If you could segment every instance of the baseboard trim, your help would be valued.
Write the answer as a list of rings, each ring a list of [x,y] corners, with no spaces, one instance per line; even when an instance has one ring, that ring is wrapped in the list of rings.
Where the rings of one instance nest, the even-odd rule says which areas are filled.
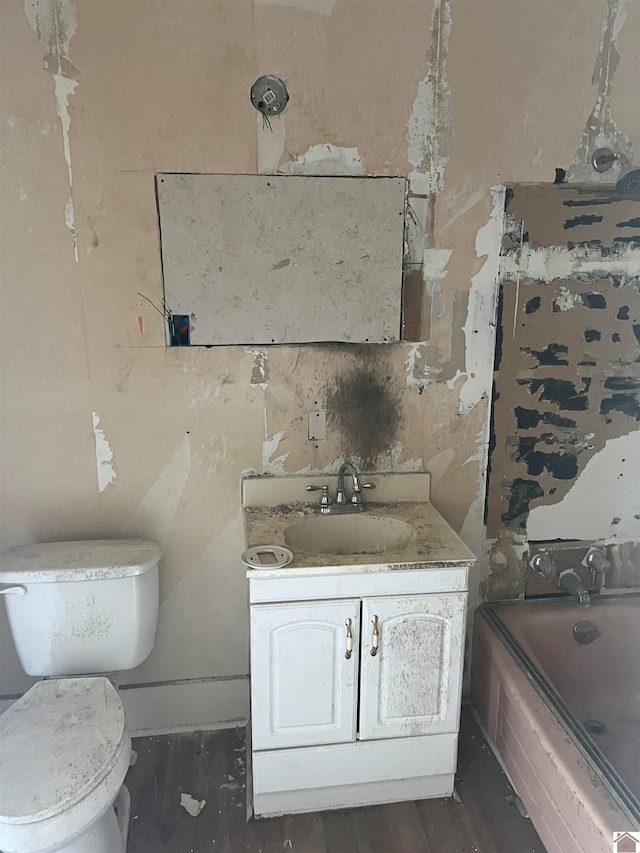
[[[256,819],[280,816],[286,814],[291,814],[320,811],[349,807],[360,807],[430,798],[445,798],[451,796],[454,786],[454,773],[433,776],[355,784],[325,788],[307,789],[259,794],[254,794],[254,813]]]
[[[0,716],[20,698],[20,694],[15,696],[10,696],[0,697]]]
[[[123,685],[118,688],[119,695],[124,707],[129,731],[133,737],[190,732],[198,730],[212,730],[246,725],[249,717],[249,676],[225,677]],[[20,694],[0,696],[0,716],[20,698]]]
[[[188,732],[198,730],[208,730],[246,725],[249,715],[249,681],[246,677],[177,681],[179,682],[130,685],[118,692],[124,707],[129,731],[133,737]]]

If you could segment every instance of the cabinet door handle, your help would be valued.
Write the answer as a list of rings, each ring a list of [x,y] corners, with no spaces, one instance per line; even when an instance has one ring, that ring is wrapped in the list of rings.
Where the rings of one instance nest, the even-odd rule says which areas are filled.
[[[348,661],[352,657],[353,643],[352,624],[352,620],[349,618],[345,620],[345,625],[347,630],[346,635],[346,646],[345,657]]]
[[[376,656],[378,652],[379,635],[378,622],[378,616],[374,615],[371,620],[373,625],[372,636],[372,644],[370,652],[371,656]]]

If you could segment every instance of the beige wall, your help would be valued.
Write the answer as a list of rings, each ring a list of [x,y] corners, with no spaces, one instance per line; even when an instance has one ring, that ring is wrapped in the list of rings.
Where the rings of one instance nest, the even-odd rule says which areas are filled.
[[[497,271],[501,204],[488,188],[506,181],[552,181],[555,167],[571,165],[600,91],[591,76],[600,56],[615,56],[601,36],[607,8],[622,23],[624,0],[508,0],[320,0],[1,0],[2,70],[2,460],[1,547],[49,539],[152,534],[164,543],[158,647],[133,679],[147,681],[244,674],[247,670],[246,593],[241,565],[240,479],[244,470],[290,473],[336,467],[343,454],[363,459],[379,470],[432,470],[435,504],[475,551],[480,551],[493,334],[489,321]],[[414,200],[426,249],[425,342],[385,347],[273,347],[262,356],[239,347],[165,350],[162,318],[142,296],[159,304],[162,294],[153,176],[156,171],[255,173],[279,168],[283,171],[411,175],[412,191],[429,197]],[[625,25],[614,28],[619,56],[605,84],[618,130],[637,143],[640,3],[630,1]],[[252,82],[262,72],[285,77],[292,100],[270,134],[247,98]],[[21,691],[27,683],[13,654],[3,622],[1,694]],[[306,439],[306,412],[329,404],[329,437],[317,447]],[[372,388],[365,411],[353,408],[344,392],[355,384]],[[255,362],[266,363],[267,382],[255,383]],[[396,415],[379,424],[377,416],[391,408]]]

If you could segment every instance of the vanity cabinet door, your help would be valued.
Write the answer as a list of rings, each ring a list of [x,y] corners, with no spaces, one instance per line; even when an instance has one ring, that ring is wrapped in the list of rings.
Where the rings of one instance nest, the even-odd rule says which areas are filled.
[[[251,693],[252,743],[255,750],[355,741],[359,652],[359,600],[341,600],[289,604],[257,605],[251,606]]]
[[[365,598],[362,605],[361,691],[359,732],[362,739],[402,737],[458,731],[466,606],[466,593],[410,596],[393,598]]]

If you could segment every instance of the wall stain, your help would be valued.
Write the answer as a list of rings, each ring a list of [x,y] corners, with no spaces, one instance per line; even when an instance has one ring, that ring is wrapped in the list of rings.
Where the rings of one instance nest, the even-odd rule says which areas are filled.
[[[563,226],[566,231],[571,228],[598,223],[603,221],[603,216],[591,214],[584,214],[571,219],[566,219]]]
[[[514,409],[518,429],[527,429],[536,428],[541,421],[546,425],[556,426],[562,428],[576,428],[576,421],[572,419],[563,417],[552,412],[546,412],[540,413],[539,411],[516,406]]]
[[[638,422],[640,419],[640,401],[637,395],[621,393],[614,393],[614,394],[601,400],[599,411],[602,415],[607,415],[614,411],[616,411],[633,418]]]
[[[518,385],[529,385],[529,392],[533,395],[542,389],[538,400],[555,403],[560,410],[583,411],[588,408],[588,399],[587,395],[591,382],[591,377],[581,377],[583,388],[578,390],[575,383],[568,380],[557,379],[550,377],[545,378],[517,379]]]
[[[582,294],[581,301],[584,306],[589,309],[606,309],[607,305],[605,298],[602,293],[593,292],[590,292]]]
[[[528,516],[531,501],[544,496],[544,492],[537,481],[533,480],[526,480],[522,478],[516,478],[511,482],[509,493],[508,508],[502,512],[502,521],[505,526],[514,526],[522,530],[526,529],[526,520]]]
[[[518,448],[514,457],[515,461],[526,463],[527,475],[532,476],[540,476],[546,469],[554,479],[572,479],[577,476],[578,468],[577,457],[572,454],[557,452],[544,452],[535,448],[542,441],[549,443],[555,443],[555,438],[552,433],[545,436],[538,437],[522,437],[518,439]]]
[[[623,391],[640,389],[640,377],[630,376],[610,376],[605,379],[603,388],[614,391]]]
[[[582,207],[602,205],[609,205],[618,198],[614,196],[609,198],[605,197],[582,199],[566,199],[562,201],[562,205],[569,207]]]
[[[554,343],[550,343],[544,350],[535,350],[528,347],[520,347],[520,351],[532,356],[536,362],[536,366],[563,365],[569,365],[568,359],[564,358],[559,358],[559,354],[564,354],[568,353],[568,349],[566,345]]]
[[[525,306],[525,313],[529,315],[536,312],[540,308],[541,304],[541,297],[537,296],[528,300]]]
[[[324,389],[329,427],[339,433],[342,454],[346,457],[359,457],[362,468],[376,471],[378,459],[394,446],[403,421],[401,398],[395,377],[387,371],[383,362],[367,367],[358,366],[336,377]]]

